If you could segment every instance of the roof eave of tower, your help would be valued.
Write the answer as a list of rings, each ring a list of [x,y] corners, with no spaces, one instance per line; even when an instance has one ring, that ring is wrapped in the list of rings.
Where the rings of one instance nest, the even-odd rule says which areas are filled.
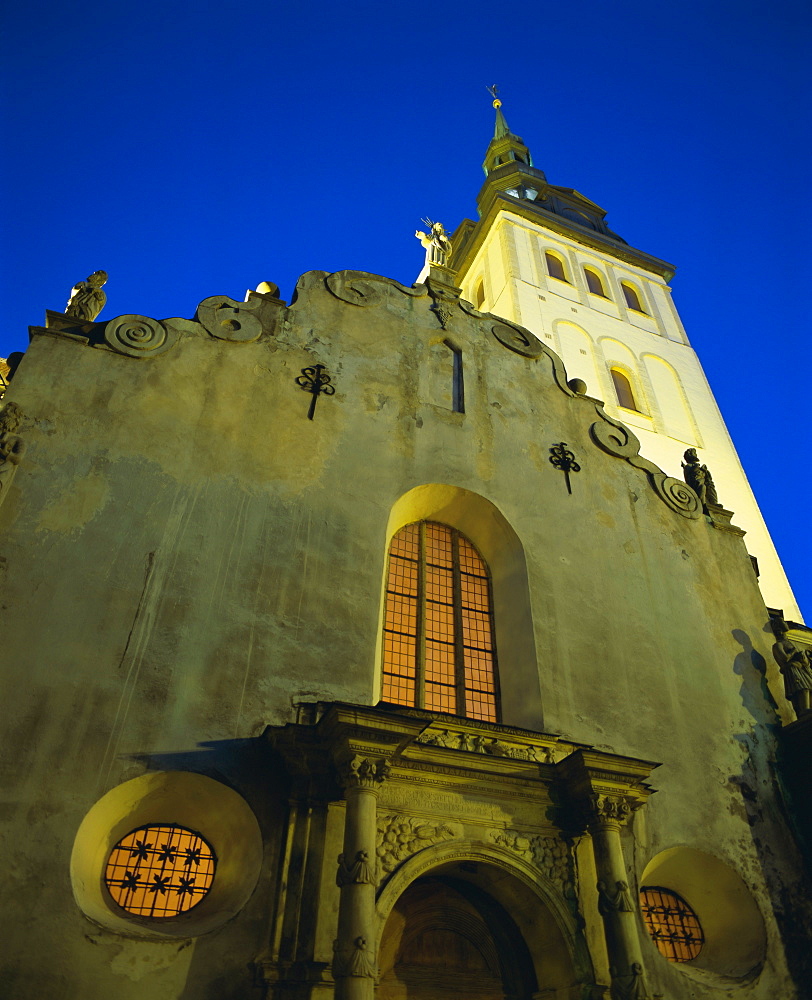
[[[500,212],[507,212],[571,238],[586,246],[606,252],[628,263],[658,275],[668,282],[673,278],[676,269],[674,265],[619,241],[547,211],[536,204],[498,191],[490,201],[481,218],[473,226],[473,230],[463,222],[452,237],[452,243],[459,246],[459,257],[455,254],[452,264],[459,284],[463,281],[488,232],[495,223]],[[471,235],[458,244],[457,235],[464,226]]]

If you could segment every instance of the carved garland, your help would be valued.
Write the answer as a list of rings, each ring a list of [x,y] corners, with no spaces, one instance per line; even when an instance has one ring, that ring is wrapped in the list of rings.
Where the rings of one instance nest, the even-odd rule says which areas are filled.
[[[423,849],[437,843],[462,836],[462,826],[457,823],[433,823],[399,814],[389,814],[378,817],[376,852],[379,864],[383,872],[390,873],[404,860]]]
[[[486,739],[480,735],[472,736],[468,733],[444,729],[426,731],[417,738],[416,742],[429,746],[434,746],[493,756],[533,761],[541,763],[555,763],[556,757],[552,748],[507,743],[496,738]]]

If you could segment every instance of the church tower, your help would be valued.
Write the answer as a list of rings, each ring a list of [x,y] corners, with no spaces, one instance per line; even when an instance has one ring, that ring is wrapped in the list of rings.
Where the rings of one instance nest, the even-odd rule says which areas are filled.
[[[641,444],[641,453],[673,476],[680,477],[684,452],[691,447],[712,472],[721,505],[735,512],[735,522],[746,531],[746,546],[754,558],[767,606],[783,609],[787,618],[801,621],[800,612],[760,511],[696,353],[691,346],[672,299],[670,283],[675,266],[633,247],[605,224],[606,211],[574,189],[550,184],[544,172],[534,165],[527,145],[509,129],[500,100],[495,96],[496,123],[483,165],[486,178],[477,198],[479,221],[464,220],[453,235],[453,268],[464,296],[483,311],[494,313],[527,327],[563,359],[568,375],[585,381],[587,394],[605,401],[606,411],[633,429]]]

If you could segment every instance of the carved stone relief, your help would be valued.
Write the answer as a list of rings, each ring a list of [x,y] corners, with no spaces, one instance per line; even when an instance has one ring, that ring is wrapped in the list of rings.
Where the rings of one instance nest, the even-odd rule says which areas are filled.
[[[25,454],[26,444],[24,440],[17,432],[20,428],[23,418],[23,412],[15,402],[7,402],[0,411],[0,504],[4,500],[17,469],[19,463]]]
[[[164,351],[174,345],[175,337],[170,334],[162,323],[148,317],[134,314],[127,314],[112,319],[104,326],[104,338],[107,344],[117,352],[135,358],[145,358]]]
[[[668,476],[658,467],[639,455],[640,443],[636,437],[625,425],[610,418],[599,405],[596,409],[601,419],[591,425],[590,432],[595,443],[608,454],[624,459],[634,467],[646,472],[656,493],[672,510],[689,519],[699,519],[702,515],[702,504],[694,491],[685,482]]]
[[[406,295],[421,296],[428,294],[425,285],[408,287],[388,278],[361,271],[345,270],[327,275],[324,280],[327,288],[336,298],[353,305],[364,307],[379,305],[388,286]]]
[[[197,306],[197,319],[208,332],[216,338],[232,342],[249,343],[257,340],[262,332],[262,324],[256,313],[257,303],[238,302],[226,296],[213,296],[205,299]]]
[[[553,748],[528,745],[512,744],[496,738],[487,739],[478,735],[473,737],[468,733],[443,729],[445,730],[429,730],[417,738],[416,742],[428,745],[494,756],[533,761],[541,763],[555,763],[556,756]]]
[[[343,853],[338,855],[338,867],[336,877],[336,883],[339,888],[349,884],[366,884],[377,885],[378,881],[375,863],[371,861],[368,851],[359,850],[351,863],[347,862]]]
[[[491,331],[496,340],[511,351],[528,358],[538,358],[544,353],[542,343],[530,332],[519,327],[502,323],[496,323],[491,327]]]
[[[489,830],[488,835],[492,843],[510,850],[531,863],[560,888],[563,894],[573,881],[570,853],[566,843],[561,838],[545,836],[521,834],[514,830]]]
[[[389,775],[391,770],[389,763],[385,759],[366,758],[359,755],[355,755],[347,761],[340,773],[340,777],[346,786],[357,786],[369,788],[378,788]]]
[[[369,948],[366,937],[359,936],[354,939],[353,948],[345,950],[338,949],[338,941],[334,941],[333,947],[334,949],[332,966],[334,977],[350,977],[375,978],[377,974],[377,970],[374,952]]]
[[[462,836],[462,825],[452,822],[446,824],[417,819],[400,814],[387,814],[379,816],[377,829],[376,852],[379,864],[383,872],[390,873],[400,863],[419,851],[434,844]]]

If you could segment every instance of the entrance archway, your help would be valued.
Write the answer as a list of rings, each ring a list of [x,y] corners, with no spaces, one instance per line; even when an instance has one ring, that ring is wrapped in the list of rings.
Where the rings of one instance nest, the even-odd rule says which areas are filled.
[[[530,998],[537,990],[532,963],[527,947],[514,921],[497,901],[471,883],[448,876],[418,878],[400,897],[389,916],[383,935],[380,956],[381,979],[377,992],[378,1000],[467,1000],[472,997],[482,1000],[502,1000],[506,997]]]
[[[494,846],[459,842],[425,849],[405,862],[382,890],[377,904],[382,926],[378,952],[380,978],[375,1000],[529,1000],[535,994],[565,990],[593,981],[587,947],[566,902],[556,889],[522,860]]]

